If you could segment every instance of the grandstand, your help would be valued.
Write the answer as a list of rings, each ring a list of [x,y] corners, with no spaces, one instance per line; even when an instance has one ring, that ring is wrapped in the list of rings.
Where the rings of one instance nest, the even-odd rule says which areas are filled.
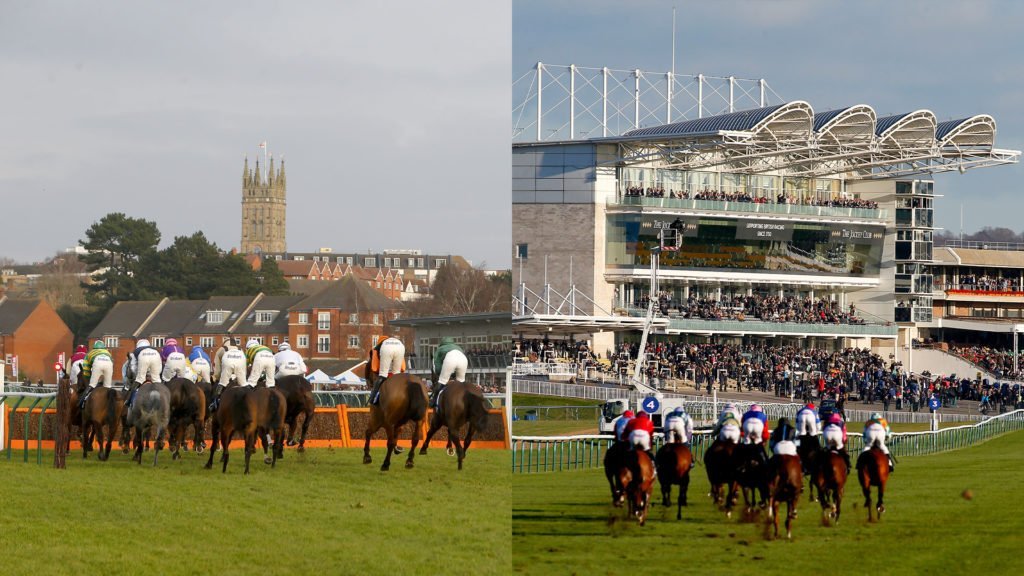
[[[513,328],[520,335],[585,339],[598,355],[637,340],[646,302],[657,297],[661,310],[653,330],[663,339],[805,346],[826,349],[869,348],[883,357],[907,355],[913,340],[935,335],[933,275],[934,174],[1017,163],[1021,152],[995,147],[996,119],[984,114],[941,123],[929,109],[881,117],[866,103],[817,113],[807,101],[790,102],[634,129],[612,136],[570,140],[513,142],[513,236],[519,285],[514,303]],[[677,221],[683,223],[677,250],[660,254],[658,293],[650,292],[652,249],[658,245],[659,232]],[[1020,291],[1024,281],[1018,271],[1000,285]]]

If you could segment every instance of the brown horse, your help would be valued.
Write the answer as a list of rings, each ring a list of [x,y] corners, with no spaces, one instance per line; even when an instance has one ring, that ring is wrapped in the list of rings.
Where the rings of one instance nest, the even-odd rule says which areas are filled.
[[[205,393],[192,379],[177,377],[170,380],[167,385],[170,392],[170,415],[168,435],[169,439],[169,448],[172,452],[172,457],[175,461],[180,458],[180,448],[187,445],[185,434],[189,425],[194,426],[193,448],[198,454],[203,451],[207,402]]]
[[[275,379],[277,389],[284,395],[287,405],[285,420],[289,430],[287,444],[291,446],[298,445],[297,451],[303,452],[306,435],[315,411],[315,403],[311,384],[302,375],[289,375]],[[304,415],[303,423],[299,440],[295,440],[297,425],[297,420],[300,415]]]
[[[742,489],[745,505],[745,511],[749,516],[756,512],[755,505],[766,506],[768,494],[768,468],[767,463],[764,459],[763,446],[759,444],[739,444],[733,452],[733,467],[735,475],[735,481],[732,486],[726,502],[727,516],[731,516],[731,510],[734,503],[738,498],[737,489]]]
[[[438,409],[434,411],[426,437],[420,453],[422,455],[426,454],[429,443],[434,434],[443,426],[447,428],[449,440],[454,444],[458,458],[458,470],[462,470],[465,456],[476,432],[486,428],[488,416],[486,401],[480,388],[474,384],[460,382],[452,380],[446,386],[437,401]],[[459,431],[468,423],[464,444],[460,439]]]
[[[715,505],[728,507],[731,516],[731,507],[734,502],[726,503],[726,498],[731,498],[735,491],[733,487],[735,480],[735,470],[732,463],[733,457],[737,444],[727,440],[716,439],[712,445],[705,451],[704,462],[711,489],[710,494]]]
[[[774,526],[774,536],[778,538],[778,512],[779,502],[785,502],[787,506],[787,516],[785,524],[787,539],[791,538],[791,524],[797,513],[797,504],[803,489],[803,475],[799,457],[790,455],[774,455],[768,463],[768,491],[769,505],[768,510]]]
[[[822,453],[822,449],[818,437],[810,435],[803,435],[798,438],[798,445],[797,450],[802,466],[804,476],[812,476],[808,483],[809,501],[812,502],[816,501],[815,494],[816,485],[813,479],[813,475],[818,466],[818,458]]]
[[[628,450],[621,456],[619,468],[616,474],[620,485],[625,487],[625,491],[629,515],[637,518],[642,527],[645,523],[653,488],[655,469],[654,464],[645,450]]]
[[[833,450],[821,451],[812,474],[812,484],[817,487],[822,510],[822,521],[826,526],[830,516],[837,525],[841,512],[841,504],[847,479],[847,470],[845,461],[842,455]]]
[[[412,422],[412,444],[406,463],[406,468],[413,468],[415,449],[419,442],[420,428],[426,419],[427,407],[427,397],[426,386],[420,378],[406,373],[391,376],[381,384],[378,404],[370,404],[370,417],[365,433],[365,439],[363,463],[368,464],[372,462],[370,454],[370,443],[372,435],[383,426],[387,435],[387,454],[381,466],[381,471],[389,470],[391,457],[395,450],[400,429],[405,423]]]
[[[88,454],[92,449],[92,442],[94,436],[97,440],[99,451],[96,457],[101,461],[106,461],[109,457],[110,450],[120,422],[123,408],[123,400],[114,389],[98,386],[89,394],[84,407],[80,412],[80,419],[82,438],[83,458],[87,458]],[[77,398],[72,399],[77,405]]]
[[[255,388],[237,385],[228,387],[220,394],[220,403],[217,410],[213,415],[212,428],[213,437],[209,459],[204,468],[211,469],[214,456],[219,444],[222,449],[222,472],[226,472],[226,468],[229,460],[229,445],[236,432],[245,439],[245,474],[249,473],[251,456],[255,451],[256,435],[261,432],[264,437],[268,431],[275,435],[273,458],[265,458],[266,463],[275,464],[283,445],[283,421],[286,408],[282,393],[265,387]]]
[[[857,460],[856,467],[858,477],[865,499],[865,506],[868,510],[868,521],[872,522],[871,501],[871,487],[875,485],[878,489],[877,502],[877,521],[885,511],[883,500],[885,488],[889,475],[888,459],[884,452],[878,447],[874,447],[861,453]]]
[[[257,409],[255,437],[247,438],[247,444],[254,452],[256,436],[258,436],[263,448],[264,456],[264,463],[276,467],[276,461],[283,458],[284,441],[286,437],[284,431],[287,406],[285,395],[275,387],[271,388],[261,385],[255,388],[253,395]],[[268,456],[268,444],[272,440],[272,452]]]
[[[603,462],[605,470],[605,474],[610,486],[612,497],[612,502],[615,507],[621,507],[625,499],[625,485],[621,484],[618,472],[622,465],[623,458],[629,450],[628,446],[623,442],[615,441],[607,450]]]
[[[687,505],[687,493],[689,482],[689,473],[693,465],[693,457],[689,446],[681,443],[671,443],[663,446],[658,452],[655,459],[658,479],[662,493],[663,505],[667,507],[671,505],[671,490],[673,485],[679,485],[679,493],[677,501],[677,520],[681,520],[681,508]]]

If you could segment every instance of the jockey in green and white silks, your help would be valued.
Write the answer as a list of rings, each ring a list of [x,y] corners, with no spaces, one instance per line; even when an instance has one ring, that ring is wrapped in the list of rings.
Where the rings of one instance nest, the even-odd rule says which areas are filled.
[[[274,375],[276,368],[274,354],[268,347],[261,345],[256,339],[252,339],[247,342],[245,355],[249,370],[248,386],[255,387],[258,381],[261,376],[265,377],[266,387],[275,387]]]
[[[432,391],[430,402],[431,407],[436,408],[436,402],[439,395],[449,380],[454,377],[459,382],[464,383],[468,369],[468,359],[462,349],[449,337],[444,337],[435,353],[433,361],[433,369],[438,378]]]
[[[107,388],[112,388],[114,362],[110,352],[106,348],[103,341],[98,340],[94,343],[93,348],[86,356],[82,364],[82,375],[88,379],[90,388],[95,388],[102,379],[103,386]]]

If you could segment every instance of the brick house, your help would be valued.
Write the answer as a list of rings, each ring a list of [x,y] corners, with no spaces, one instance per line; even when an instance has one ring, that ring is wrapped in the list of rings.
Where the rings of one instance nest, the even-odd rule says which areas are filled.
[[[9,362],[14,356],[18,356],[18,371],[33,380],[53,381],[55,378],[53,364],[61,352],[72,353],[73,336],[70,330],[51,306],[43,300],[33,300],[11,299],[0,295],[0,359]],[[5,366],[5,369],[9,375],[12,368]],[[17,378],[18,374],[12,374],[12,380]]]

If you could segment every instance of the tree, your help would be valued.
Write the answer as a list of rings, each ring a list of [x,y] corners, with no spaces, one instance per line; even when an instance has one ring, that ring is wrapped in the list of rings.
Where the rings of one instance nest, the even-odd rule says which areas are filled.
[[[480,269],[452,263],[444,266],[438,271],[430,290],[430,298],[410,303],[410,312],[415,315],[425,315],[429,314],[450,315],[490,312],[511,312],[511,273],[505,273],[489,276]]]
[[[89,253],[79,257],[86,265],[88,271],[95,274],[93,283],[82,284],[86,291],[86,299],[89,304],[106,310],[119,300],[145,299],[150,296],[139,279],[140,263],[144,258],[152,257],[160,240],[160,233],[154,222],[129,217],[122,213],[113,213],[105,216],[86,231],[86,239],[79,242]]]
[[[257,275],[261,285],[261,289],[264,294],[271,295],[288,295],[290,287],[288,283],[276,262],[272,257],[264,260],[261,264],[261,268]]]
[[[79,278],[81,274],[85,272],[85,265],[76,258],[66,254],[59,253],[41,265],[41,276],[35,285],[40,297],[45,300],[56,310],[63,306],[81,307],[85,305],[85,294]]]
[[[255,272],[242,256],[237,254],[226,254],[220,260],[216,270],[217,283],[213,290],[212,295],[229,296],[254,295],[260,292],[260,285]]]
[[[204,233],[200,231],[188,236],[178,236],[170,246],[145,258],[142,263],[145,270],[144,278],[147,291],[162,296],[180,299],[206,299],[221,285],[217,274],[223,256],[219,248],[205,237]]]

